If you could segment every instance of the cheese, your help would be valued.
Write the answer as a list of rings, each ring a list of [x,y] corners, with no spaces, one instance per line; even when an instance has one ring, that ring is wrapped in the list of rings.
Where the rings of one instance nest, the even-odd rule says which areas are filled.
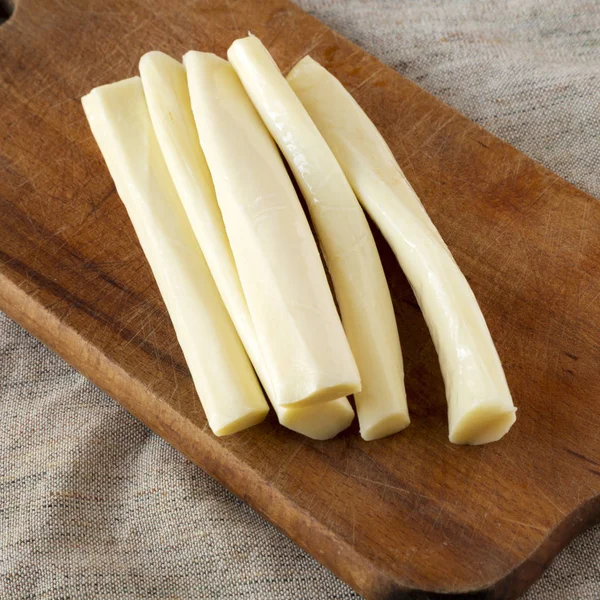
[[[243,291],[276,403],[285,406],[294,407],[325,402],[360,390],[360,377],[336,309],[314,238],[278,151],[229,63],[211,54],[191,52],[184,57],[193,111],[201,143],[212,177]]]
[[[468,283],[414,191],[406,179],[386,143],[373,124],[352,97],[336,79],[310,57],[306,57],[295,66],[288,76],[288,80],[337,158],[361,203],[381,230],[397,257],[417,297],[438,353],[448,402],[449,436],[452,442],[464,444],[481,444],[499,440],[515,422],[515,409],[500,360],[478,303]]]
[[[210,427],[217,436],[234,433],[262,421],[268,412],[268,407],[253,369],[219,294],[174,187],[157,142],[148,111],[141,81],[135,78],[96,88],[82,100],[87,118],[155,277],[195,384]]]
[[[347,427],[353,419],[354,413],[348,401],[344,398],[313,406],[287,409],[274,401],[274,394],[260,351],[216,197],[212,180],[198,137],[191,107],[185,69],[181,63],[161,52],[151,52],[141,57],[140,73],[152,121],[162,152],[176,188],[224,303],[282,425],[314,439],[329,439]]]
[[[266,49],[258,38],[251,36],[234,42],[228,52],[228,57],[260,115],[287,161],[304,196],[330,272],[342,317],[342,322],[361,375],[362,389],[355,397],[361,435],[367,441],[395,433],[405,428],[410,423],[405,393],[401,350],[391,297],[379,255],[365,215],[334,155]]]

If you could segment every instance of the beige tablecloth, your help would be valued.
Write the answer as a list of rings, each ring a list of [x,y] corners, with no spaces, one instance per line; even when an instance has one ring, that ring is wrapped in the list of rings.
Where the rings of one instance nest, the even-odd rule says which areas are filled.
[[[162,441],[57,357],[4,316],[0,316],[0,598],[174,598],[289,599],[358,598],[356,594],[246,506]],[[588,192],[600,197],[600,6],[598,2],[442,0],[384,1],[299,0],[300,5],[457,109]],[[600,599],[600,527],[574,541],[526,596],[530,600]]]

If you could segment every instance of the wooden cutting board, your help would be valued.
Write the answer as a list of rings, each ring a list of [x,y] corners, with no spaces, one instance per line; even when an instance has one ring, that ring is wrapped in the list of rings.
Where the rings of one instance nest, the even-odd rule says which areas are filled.
[[[0,30],[0,308],[43,341],[165,439],[235,493],[362,594],[370,598],[433,597],[438,593],[472,593],[479,598],[514,598],[536,579],[559,550],[600,516],[600,204],[463,117],[287,1],[99,0],[19,0],[15,14]],[[393,294],[405,359],[407,390],[413,423],[404,433],[377,442],[362,442],[355,427],[332,442],[313,442],[278,426],[273,413],[263,425],[221,440],[210,433],[159,292],[85,120],[78,98],[94,86],[134,75],[141,54],[158,49],[179,57],[189,49],[213,51],[223,56],[231,41],[250,30],[261,37],[285,72],[307,52],[328,67],[349,88],[381,130],[475,290],[498,347],[519,412],[516,425],[503,441],[482,448],[449,445],[443,386],[434,348],[411,291],[386,243],[377,238]]]

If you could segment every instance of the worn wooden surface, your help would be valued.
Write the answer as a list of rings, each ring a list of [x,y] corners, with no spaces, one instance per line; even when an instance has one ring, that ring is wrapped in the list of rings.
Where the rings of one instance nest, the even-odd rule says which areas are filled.
[[[267,518],[357,590],[371,598],[420,596],[420,591],[462,593],[501,598],[516,596],[536,578],[561,547],[600,515],[600,204],[484,131],[286,1],[239,1],[19,0],[15,14],[0,30],[0,307],[147,424]],[[355,427],[332,442],[313,442],[277,426],[273,415],[262,425],[230,438],[216,439],[209,432],[164,305],[85,120],[78,98],[94,86],[133,75],[143,52],[157,48],[178,57],[191,48],[224,54],[229,43],[249,30],[261,37],[285,71],[307,52],[327,66],[349,88],[379,126],[474,288],[502,357],[519,412],[517,424],[502,442],[472,449],[448,444],[443,387],[435,352],[414,298],[388,247],[377,237],[393,292],[403,347],[412,424],[404,433],[378,442],[362,442]]]

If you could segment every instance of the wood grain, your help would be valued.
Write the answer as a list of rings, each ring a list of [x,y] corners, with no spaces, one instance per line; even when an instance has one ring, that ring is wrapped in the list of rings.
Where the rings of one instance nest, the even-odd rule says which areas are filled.
[[[356,589],[369,598],[434,597],[439,593],[487,598],[512,598],[522,592],[566,543],[600,516],[600,204],[484,131],[285,0],[156,3],[149,0],[19,0],[14,15],[0,30],[0,308],[57,352],[159,434],[239,496]],[[362,442],[355,428],[331,442],[313,442],[277,426],[273,415],[262,425],[232,437],[217,439],[210,434],[160,295],[85,120],[78,98],[94,86],[133,75],[143,52],[160,49],[177,57],[190,49],[214,51],[223,56],[229,44],[250,29],[263,40],[285,72],[307,52],[328,67],[348,87],[378,125],[472,285],[496,341],[519,412],[517,423],[501,443],[473,448],[449,445],[442,382],[433,346],[409,286],[380,235],[377,239],[392,289],[403,348],[412,425],[401,435],[374,442]]]

